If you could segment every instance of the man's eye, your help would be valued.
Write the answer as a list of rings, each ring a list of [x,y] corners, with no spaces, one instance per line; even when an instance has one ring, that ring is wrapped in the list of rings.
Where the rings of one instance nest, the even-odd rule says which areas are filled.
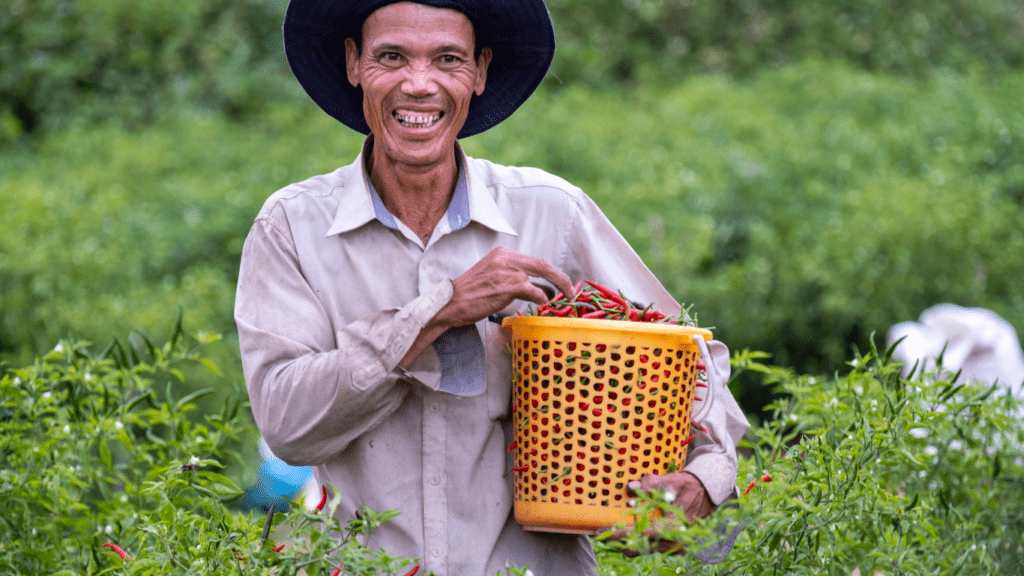
[[[444,55],[440,57],[441,63],[450,65],[459,63],[462,60],[456,56],[452,55]]]
[[[388,62],[397,62],[401,60],[401,55],[395,52],[386,52],[381,55],[381,60]]]

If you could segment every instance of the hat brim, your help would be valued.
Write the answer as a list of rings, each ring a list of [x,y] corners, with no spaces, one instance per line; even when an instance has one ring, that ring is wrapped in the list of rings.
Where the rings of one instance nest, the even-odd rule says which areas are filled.
[[[457,137],[464,138],[483,132],[509,117],[532,95],[549,69],[555,51],[554,30],[544,0],[411,0],[419,3],[460,10],[472,21],[480,46],[492,48],[493,56],[488,68],[486,86],[482,94],[472,96],[467,118]],[[344,42],[346,38],[356,36],[366,16],[380,7],[401,0],[361,0],[353,1],[309,0],[290,0],[283,26],[285,53],[292,72],[314,102],[330,115],[360,133],[369,134],[370,130],[364,117],[362,89],[351,84],[347,77]]]

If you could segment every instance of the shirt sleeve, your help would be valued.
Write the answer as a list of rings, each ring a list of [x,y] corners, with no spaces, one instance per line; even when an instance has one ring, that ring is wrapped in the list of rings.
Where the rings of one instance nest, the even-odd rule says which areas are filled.
[[[750,425],[728,387],[730,372],[730,358],[728,349],[721,341],[706,342],[706,355],[702,353],[708,376],[707,389],[699,388],[706,395],[710,394],[711,400],[709,404],[694,414],[694,421],[703,426],[705,431],[698,429],[688,451],[686,470],[700,480],[712,501],[716,506],[728,499],[738,495],[736,480],[738,467],[736,448]]]
[[[412,385],[425,385],[436,390],[440,383],[436,354],[423,354],[407,371],[397,366],[424,325],[452,298],[452,282],[442,281],[401,308],[380,311],[339,327],[332,326],[327,313],[302,274],[289,232],[269,216],[258,217],[243,247],[235,307],[242,364],[254,418],[270,449],[285,462],[295,465],[317,465],[345,449],[348,444],[398,409]]]
[[[572,211],[575,215],[571,226],[566,227],[566,250],[561,268],[575,281],[582,279],[592,280],[622,291],[627,298],[671,314],[679,313],[680,306],[645,265],[637,254],[591,199],[581,192],[576,196],[577,204]],[[750,424],[727,386],[729,374],[729,351],[720,341],[709,344],[710,359],[718,369],[718,377],[707,385],[715,387],[710,403],[705,410],[700,410],[695,421],[709,432],[698,431],[688,450],[686,469],[701,481],[714,504],[718,505],[735,494],[738,465],[736,448]]]

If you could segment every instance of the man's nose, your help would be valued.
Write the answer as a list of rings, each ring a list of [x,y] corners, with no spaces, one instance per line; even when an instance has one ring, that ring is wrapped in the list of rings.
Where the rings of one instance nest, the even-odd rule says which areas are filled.
[[[402,91],[407,94],[413,96],[424,96],[433,94],[437,92],[437,85],[436,81],[433,77],[433,71],[427,66],[410,66],[406,77],[402,83]]]

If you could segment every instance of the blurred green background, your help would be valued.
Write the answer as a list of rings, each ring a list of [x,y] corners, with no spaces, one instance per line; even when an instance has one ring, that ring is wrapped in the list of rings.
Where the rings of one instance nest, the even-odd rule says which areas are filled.
[[[531,100],[504,124],[463,142],[468,154],[502,163],[538,166],[564,177],[592,195],[677,299],[693,305],[700,322],[733,348],[767,351],[774,362],[809,374],[841,371],[854,346],[865,351],[871,337],[939,302],[991,308],[1021,331],[1024,322],[1024,2],[1009,0],[890,1],[878,0],[549,0],[559,46],[551,72]],[[187,327],[225,335],[211,352],[223,370],[221,377],[203,376],[195,387],[241,381],[232,311],[241,245],[264,198],[283,185],[350,163],[362,140],[308,102],[284,61],[279,33],[286,2],[266,0],[12,0],[0,15],[0,358],[22,364],[70,333],[101,345],[138,327],[157,339],[170,332],[180,307]],[[757,380],[734,382],[740,402],[756,422],[770,392]]]

